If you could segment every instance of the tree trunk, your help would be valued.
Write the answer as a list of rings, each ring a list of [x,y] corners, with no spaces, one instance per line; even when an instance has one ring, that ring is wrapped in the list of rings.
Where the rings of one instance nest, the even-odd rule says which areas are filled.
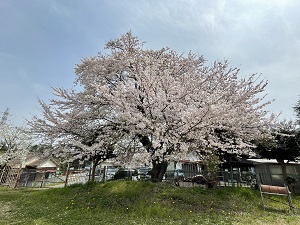
[[[154,182],[161,182],[165,173],[167,169],[168,163],[164,161],[165,162],[157,162],[157,160],[153,160],[152,163],[153,169],[152,167],[151,176],[151,181]]]
[[[291,192],[295,192],[293,190],[293,188],[291,184],[288,180],[288,177],[286,167],[286,163],[285,165],[284,160],[281,160],[277,159],[277,162],[280,164],[282,171],[283,176],[285,183],[288,187]]]
[[[91,175],[91,182],[94,182],[95,180],[95,174],[96,168],[99,162],[99,158],[98,157],[94,157],[96,158],[93,158],[92,162],[93,162],[92,166]]]
[[[67,165],[66,176],[64,186],[65,187],[67,187],[68,180],[70,165],[69,161]]]
[[[164,161],[163,162],[159,162],[158,158],[154,160],[152,160],[151,180],[153,182],[161,182],[165,173],[167,169],[168,163]],[[147,150],[147,152],[153,155],[156,150],[157,152],[157,149],[153,149],[152,143],[149,138],[148,136],[144,136],[140,134],[137,135],[137,136],[142,144]]]

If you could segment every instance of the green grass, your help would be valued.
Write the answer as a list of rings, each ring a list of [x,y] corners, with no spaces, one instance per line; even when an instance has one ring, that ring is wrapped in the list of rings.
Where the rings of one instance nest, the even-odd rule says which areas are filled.
[[[101,224],[204,224],[299,224],[300,217],[297,208],[294,213],[289,211],[288,206],[283,204],[266,199],[267,211],[262,209],[259,191],[246,188],[231,187],[208,190],[201,188],[182,188],[160,183],[125,181],[113,181],[104,183],[80,185],[74,185],[66,188],[44,189],[11,189],[0,187],[0,224],[6,225],[17,224],[27,225],[80,224],[86,225]],[[293,201],[296,207],[300,209],[300,197],[293,196]],[[287,202],[284,197],[271,197],[283,202]]]

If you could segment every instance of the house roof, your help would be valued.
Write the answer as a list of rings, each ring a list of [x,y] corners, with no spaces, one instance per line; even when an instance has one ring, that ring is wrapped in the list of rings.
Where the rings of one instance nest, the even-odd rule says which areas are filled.
[[[42,159],[37,157],[32,157],[25,161],[25,163],[22,163],[22,168],[28,167],[40,169],[55,168],[57,167],[57,165],[56,161],[51,159],[47,158]],[[8,164],[11,166],[15,168],[16,168],[20,167],[21,163],[21,161],[19,160],[13,160]]]
[[[39,169],[48,168],[53,168],[57,166],[55,162],[50,159],[41,159],[36,157],[34,158],[33,158],[25,162],[25,166],[27,167],[31,167]]]
[[[246,160],[254,164],[278,164],[278,162],[274,159],[248,159]],[[300,164],[300,162],[297,161],[295,162],[290,161],[289,164]],[[283,161],[286,163],[289,161],[287,160]]]
[[[26,164],[24,165],[32,167],[36,167],[41,164],[44,160],[42,160],[38,158],[32,158],[24,163]]]

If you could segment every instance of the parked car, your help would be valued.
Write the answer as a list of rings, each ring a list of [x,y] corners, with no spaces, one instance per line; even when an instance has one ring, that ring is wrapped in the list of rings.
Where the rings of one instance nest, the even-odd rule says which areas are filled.
[[[105,172],[107,173],[105,174],[106,180],[110,180],[114,179],[114,175],[118,172],[119,168],[115,167],[111,168],[107,168]]]
[[[151,168],[149,167],[140,167],[138,168],[137,169],[137,173],[140,174],[147,174],[150,170],[151,172]]]
[[[115,174],[113,178],[114,180],[123,179],[132,179],[132,175],[133,176],[137,174],[136,170],[132,169],[120,168]]]
[[[149,167],[139,167],[141,168],[137,168],[137,175],[138,173],[137,177],[138,175],[137,179],[140,180],[150,180],[151,178],[151,168]]]

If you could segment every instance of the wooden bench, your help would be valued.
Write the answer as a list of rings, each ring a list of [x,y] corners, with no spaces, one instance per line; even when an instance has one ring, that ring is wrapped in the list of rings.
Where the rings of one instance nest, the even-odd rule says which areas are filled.
[[[292,202],[292,200],[291,193],[286,185],[284,187],[278,186],[264,185],[260,184],[259,186],[262,200],[262,205],[265,210],[264,196],[263,195],[265,194],[272,195],[287,196],[288,204],[291,210],[292,210],[295,208]]]

